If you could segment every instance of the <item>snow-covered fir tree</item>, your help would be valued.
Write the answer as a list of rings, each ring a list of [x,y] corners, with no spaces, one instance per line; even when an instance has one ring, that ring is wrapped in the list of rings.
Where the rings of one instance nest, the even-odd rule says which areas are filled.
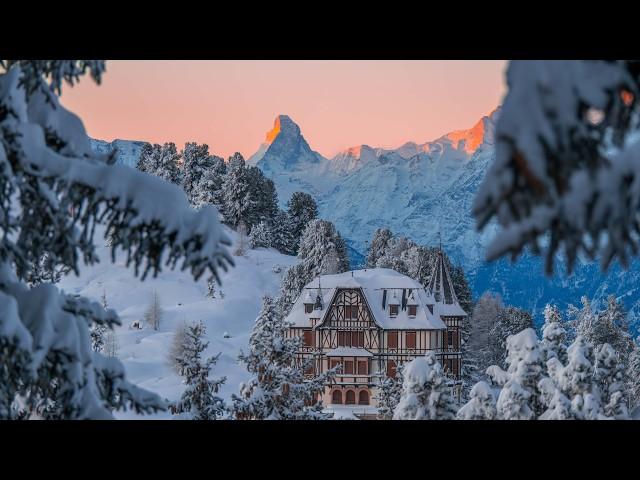
[[[561,362],[565,363],[567,358],[566,333],[566,329],[564,328],[562,318],[557,306],[550,304],[546,304],[544,311],[544,323],[542,329],[542,346],[545,362],[552,358],[558,358]]]
[[[564,251],[569,272],[581,254],[591,259],[599,257],[604,269],[617,257],[624,266],[628,264],[629,252],[637,252],[637,216],[640,205],[640,189],[628,187],[636,184],[640,171],[640,144],[634,138],[639,129],[640,63],[636,60],[554,60],[550,61],[511,61],[507,71],[508,92],[502,106],[495,133],[495,158],[474,200],[473,211],[480,228],[496,220],[501,229],[488,249],[489,260],[508,255],[515,257],[528,247],[546,257],[546,271],[552,272],[556,252]],[[540,242],[543,237],[551,241]]]
[[[322,412],[322,403],[318,399],[324,389],[324,385],[335,373],[334,369],[309,379],[305,378],[304,371],[310,366],[306,364],[301,365],[296,360],[296,353],[302,341],[300,337],[286,337],[289,326],[278,312],[274,301],[268,296],[263,298],[263,304],[250,337],[249,346],[249,353],[240,355],[240,360],[254,377],[240,386],[240,394],[232,396],[234,416],[238,419],[289,420],[325,419],[329,416]]]
[[[606,343],[598,347],[595,354],[595,360],[594,379],[599,391],[600,397],[599,401],[604,410],[604,414],[608,417],[618,419],[628,419],[629,416],[627,406],[626,389],[627,385],[626,378],[626,367],[621,360],[619,355],[610,344]]]
[[[533,320],[531,314],[519,308],[510,306],[507,306],[499,309],[497,318],[489,332],[489,343],[490,357],[489,361],[493,364],[496,364],[504,368],[507,357],[508,348],[507,347],[507,339],[511,336],[533,326]]]
[[[90,328],[96,323],[112,327],[121,323],[113,310],[106,311],[96,302],[61,292],[51,283],[28,286],[28,274],[45,254],[55,267],[67,268],[78,274],[81,264],[96,264],[94,226],[100,224],[115,234],[111,252],[125,250],[127,262],[142,279],[159,272],[161,263],[173,266],[180,261],[197,278],[208,271],[213,276],[233,264],[225,246],[229,243],[211,207],[200,212],[192,211],[181,189],[142,172],[114,164],[114,156],[95,153],[80,119],[59,104],[58,98],[63,82],[74,83],[87,73],[99,82],[105,69],[103,61],[0,61],[0,202],[2,211],[0,249],[0,366],[0,418],[28,418],[38,405],[53,405],[54,417],[68,419],[112,419],[112,411],[130,408],[139,413],[153,412],[166,407],[160,398],[129,383],[121,363],[91,350]]]
[[[292,227],[291,220],[288,214],[281,210],[278,211],[273,219],[270,223],[271,237],[271,246],[283,254],[292,255],[297,255],[300,238],[295,236]]]
[[[507,351],[506,362],[508,366],[506,372],[497,365],[491,367],[486,371],[493,383],[502,386],[496,405],[498,418],[508,420],[529,420],[534,419],[544,411],[544,406],[541,399],[538,384],[544,377],[545,372],[542,352],[535,332],[532,328],[528,328],[518,333],[508,337],[506,343]]]
[[[226,173],[222,186],[222,198],[224,221],[235,228],[242,222],[247,226],[248,231],[262,221],[271,222],[275,217],[278,211],[277,202],[277,195],[273,181],[265,177],[263,173],[255,166],[247,167],[244,158],[237,152],[229,160]]]
[[[249,190],[251,195],[250,208],[248,214],[247,223],[250,228],[262,221],[273,221],[278,211],[278,201],[277,194],[274,182],[265,176],[260,169],[254,166],[246,167],[247,178],[249,185]]]
[[[199,208],[205,205],[213,205],[217,207],[220,214],[223,215],[223,184],[225,176],[227,172],[227,168],[226,164],[222,158],[217,156],[212,156],[210,159],[211,165],[203,172],[195,186],[191,196],[191,203],[195,208]]]
[[[137,164],[137,168],[141,171],[154,175],[174,184],[180,184],[181,180],[181,174],[180,165],[182,161],[181,156],[174,143],[165,143],[164,145],[152,144],[145,144],[142,149]]]
[[[109,329],[108,325],[103,324],[99,324],[95,324],[90,327],[91,346],[93,351],[98,352],[105,352],[105,345],[107,338],[106,339]],[[102,307],[105,311],[108,309],[108,305],[106,297],[106,292],[104,289],[101,297],[100,302]]]
[[[476,381],[480,380],[487,368],[495,363],[496,358],[501,358],[502,352],[502,346],[499,344],[500,350],[494,352],[495,342],[490,342],[490,334],[498,318],[499,313],[504,307],[503,303],[499,295],[489,292],[485,292],[478,300],[475,305],[471,315],[471,333],[469,339],[468,346],[466,350],[468,356],[463,360],[471,362],[475,365],[475,379],[472,375],[470,379],[473,384]]]
[[[379,384],[378,391],[376,398],[378,409],[378,415],[381,419],[388,420],[392,419],[396,408],[401,398],[403,385],[402,368],[397,368],[395,377],[387,377]]]
[[[163,311],[160,303],[160,299],[157,291],[153,291],[151,302],[147,308],[144,314],[144,319],[147,324],[148,325],[155,330],[159,330],[161,320],[163,315]]]
[[[470,339],[472,331],[472,321],[471,319],[474,305],[473,302],[472,293],[462,267],[460,266],[453,266],[450,271],[453,287],[460,305],[467,314],[463,319],[460,333],[462,360],[461,378],[463,382],[463,398],[467,398],[474,383],[478,377],[478,366],[476,358],[472,354],[470,346]]]
[[[455,418],[462,420],[493,420],[497,418],[496,399],[492,387],[484,381],[480,381],[473,386],[469,393],[469,401],[458,410]]]
[[[182,165],[181,184],[185,192],[190,203],[194,204],[195,197],[198,193],[198,189],[203,176],[206,171],[213,167],[213,159],[209,152],[208,145],[204,144],[200,145],[194,142],[187,142],[181,153],[182,159]]]
[[[325,274],[340,273],[348,270],[349,264],[344,241],[331,222],[320,219],[315,219],[308,223],[301,238],[298,256],[300,262],[287,270],[282,282],[280,294],[277,301],[281,314],[286,316],[305,285],[319,275]]]
[[[318,210],[316,202],[311,195],[301,192],[294,192],[289,200],[287,204],[287,214],[289,218],[289,228],[294,244],[291,254],[298,254],[298,243],[308,223],[318,217]]]
[[[430,351],[423,357],[417,357],[403,367],[403,384],[401,397],[395,410],[393,420],[446,420],[455,418],[456,412],[454,399],[451,394],[451,388],[448,384],[441,365],[434,353]]]
[[[186,365],[185,360],[185,346],[187,343],[186,330],[187,332],[187,325],[184,321],[179,323],[173,335],[172,340],[167,359],[169,364],[176,373],[181,376],[185,376],[185,369]]]
[[[640,348],[639,341],[637,338],[634,342],[634,346],[629,358],[629,362],[627,374],[627,393],[629,401],[629,409],[631,412],[640,405]]]
[[[391,231],[387,228],[379,228],[374,233],[368,253],[366,263],[367,268],[376,268],[378,259],[383,256],[389,242],[393,235]]]
[[[200,321],[188,326],[184,331],[182,339],[183,341],[180,360],[181,370],[185,378],[186,388],[179,401],[172,405],[172,411],[177,414],[184,414],[194,420],[216,420],[227,414],[223,399],[216,395],[221,385],[226,381],[226,377],[214,380],[210,379],[211,370],[220,355],[203,359],[203,352],[208,348],[208,342],[203,341],[206,331],[204,324]]]
[[[269,226],[266,222],[262,221],[254,226],[249,237],[249,244],[252,249],[259,248],[270,248],[272,245],[272,232]]]
[[[248,177],[244,159],[240,154],[230,157],[227,166],[227,172],[224,178],[222,189],[223,211],[224,219],[226,223],[235,228],[241,222],[248,223],[252,208],[251,186]]]

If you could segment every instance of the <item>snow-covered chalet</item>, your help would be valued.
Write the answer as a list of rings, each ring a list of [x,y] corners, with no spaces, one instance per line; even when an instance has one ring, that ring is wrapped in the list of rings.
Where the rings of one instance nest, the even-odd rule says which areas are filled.
[[[289,336],[302,336],[303,342],[298,354],[300,361],[313,358],[313,367],[305,373],[311,376],[341,364],[342,370],[325,389],[322,400],[326,406],[370,406],[369,411],[376,406],[375,398],[377,387],[386,377],[395,376],[398,366],[430,351],[435,351],[455,390],[462,364],[460,348],[460,332],[466,313],[459,305],[442,253],[439,253],[430,281],[426,288],[411,278],[393,270],[380,268],[351,271],[334,275],[322,275],[306,285],[286,319],[290,323]]]

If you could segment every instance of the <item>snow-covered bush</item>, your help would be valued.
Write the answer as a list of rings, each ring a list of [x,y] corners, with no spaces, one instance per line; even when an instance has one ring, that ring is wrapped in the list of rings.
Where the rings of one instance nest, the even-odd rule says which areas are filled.
[[[138,388],[126,381],[122,364],[114,358],[107,358],[91,349],[90,329],[97,323],[111,328],[121,323],[114,311],[103,309],[99,303],[63,294],[51,284],[28,285],[29,277],[45,254],[51,268],[66,268],[78,274],[80,262],[90,265],[99,261],[95,251],[95,231],[98,224],[106,225],[106,234],[111,235],[112,260],[119,249],[126,253],[126,264],[143,277],[160,272],[163,264],[173,268],[180,261],[182,269],[189,269],[196,279],[206,272],[218,279],[219,268],[226,269],[233,263],[225,247],[230,242],[221,228],[214,208],[192,211],[181,189],[152,176],[123,166],[113,165],[114,157],[94,153],[80,119],[60,105],[57,96],[64,80],[72,84],[88,71],[97,82],[104,71],[104,62],[95,61],[7,61],[0,64],[4,71],[0,76],[0,228],[3,233],[0,243],[0,366],[0,418],[21,418],[43,414],[48,418],[111,418],[113,409],[131,408],[143,413],[166,408],[157,396]]]

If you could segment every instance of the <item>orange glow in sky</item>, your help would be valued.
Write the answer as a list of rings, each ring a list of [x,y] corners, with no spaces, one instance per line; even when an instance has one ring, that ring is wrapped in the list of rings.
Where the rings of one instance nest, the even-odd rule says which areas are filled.
[[[394,148],[408,141],[426,142],[454,130],[471,128],[481,116],[489,113],[500,103],[505,92],[504,77],[505,61],[167,61],[128,61],[108,61],[102,85],[96,86],[88,77],[74,87],[63,88],[62,103],[81,117],[91,137],[110,141],[116,138],[162,143],[172,141],[181,149],[187,140],[208,144],[211,152],[226,157],[237,151],[248,157],[257,150],[279,114],[289,115],[300,127],[303,134],[313,149],[328,157],[347,148],[365,144],[375,147]]]

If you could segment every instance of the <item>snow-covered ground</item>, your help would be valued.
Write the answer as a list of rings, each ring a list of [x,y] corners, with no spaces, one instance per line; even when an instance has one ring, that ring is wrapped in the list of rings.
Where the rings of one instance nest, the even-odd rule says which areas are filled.
[[[202,320],[207,327],[208,355],[222,354],[212,372],[213,377],[228,376],[220,394],[229,401],[232,393],[237,393],[239,383],[248,378],[248,374],[236,360],[241,349],[246,350],[251,329],[261,306],[261,299],[264,294],[276,295],[286,269],[297,261],[295,257],[283,255],[272,249],[248,250],[244,257],[233,257],[237,265],[222,276],[224,298],[220,298],[220,287],[216,286],[216,298],[207,298],[207,281],[203,277],[196,283],[188,272],[165,270],[154,279],[150,278],[142,282],[134,276],[133,270],[124,266],[124,255],[119,255],[115,264],[111,263],[110,248],[105,246],[96,250],[102,262],[91,267],[83,267],[79,278],[72,274],[62,280],[58,286],[68,293],[76,293],[98,301],[104,291],[109,307],[117,311],[123,323],[116,330],[119,347],[117,356],[123,363],[130,381],[171,401],[179,399],[184,387],[181,377],[174,373],[167,359],[174,332],[180,323]],[[151,300],[154,290],[158,293],[163,311],[159,331],[153,330],[142,322],[144,313]],[[118,412],[116,418],[173,418],[169,412],[139,417],[131,412]],[[131,329],[130,325],[139,319],[144,325],[143,330]],[[100,231],[96,233],[97,245],[105,245]],[[236,233],[227,229],[228,235],[236,242]],[[276,266],[280,267],[280,273],[273,271]],[[223,338],[226,332],[230,338]]]

